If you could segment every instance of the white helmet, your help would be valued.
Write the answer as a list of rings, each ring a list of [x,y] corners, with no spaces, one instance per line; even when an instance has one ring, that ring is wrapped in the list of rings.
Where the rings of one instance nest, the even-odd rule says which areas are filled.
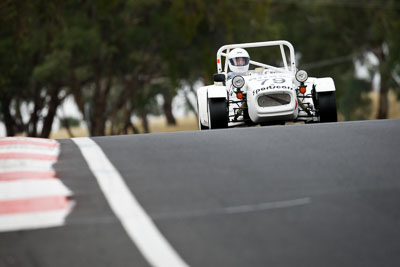
[[[234,72],[243,73],[247,72],[249,68],[249,62],[250,58],[248,52],[245,50],[241,48],[236,48],[229,52],[228,57],[228,62],[230,70]]]

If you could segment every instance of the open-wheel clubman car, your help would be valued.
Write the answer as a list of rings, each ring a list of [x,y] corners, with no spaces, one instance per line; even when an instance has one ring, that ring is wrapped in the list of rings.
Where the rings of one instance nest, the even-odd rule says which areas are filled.
[[[333,78],[317,78],[309,77],[305,70],[297,70],[294,47],[287,41],[267,41],[261,42],[225,45],[220,48],[217,53],[217,65],[218,73],[214,75],[214,84],[199,88],[197,92],[198,116],[200,130],[232,127],[242,125],[262,125],[283,124],[288,121],[321,122],[337,122],[335,87]],[[279,46],[282,58],[282,66],[274,66],[251,60],[245,48],[271,47],[272,46]],[[289,63],[285,52],[288,48],[289,54]],[[250,65],[256,66],[254,70],[249,70]],[[222,57],[226,58],[222,69]]]

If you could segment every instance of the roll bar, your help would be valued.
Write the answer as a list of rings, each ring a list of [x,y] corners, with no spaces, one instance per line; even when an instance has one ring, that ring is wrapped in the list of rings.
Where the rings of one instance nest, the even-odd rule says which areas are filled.
[[[291,73],[296,74],[295,54],[293,46],[290,42],[283,40],[279,40],[277,41],[270,41],[249,43],[235,44],[231,44],[220,47],[217,53],[217,67],[218,73],[222,73],[223,71],[222,69],[221,56],[227,57],[231,49],[238,48],[250,48],[259,47],[276,46],[280,46],[281,53],[284,66],[284,69],[282,69],[255,61],[251,60],[249,63],[254,65],[271,69],[280,72],[287,72]],[[290,53],[290,71],[289,69],[285,53],[284,46],[288,46]],[[226,59],[225,62],[224,71],[227,72],[228,68],[228,62]]]

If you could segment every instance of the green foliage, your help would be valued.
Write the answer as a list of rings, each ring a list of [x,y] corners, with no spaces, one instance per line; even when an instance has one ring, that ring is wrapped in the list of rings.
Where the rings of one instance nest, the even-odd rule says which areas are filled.
[[[60,122],[61,127],[65,128],[72,127],[79,127],[80,125],[80,119],[72,117],[65,117],[61,119]]]
[[[41,64],[34,67],[32,75],[33,80],[40,82],[56,82],[64,79],[68,74],[68,67],[67,63],[69,62],[71,55],[68,51],[63,50],[59,51],[57,50],[46,56]]]
[[[379,72],[382,78],[381,88],[389,87],[397,91],[399,86],[395,84],[390,71],[400,64],[398,55],[400,41],[398,36],[400,19],[399,2],[390,0],[377,3],[376,1],[358,1],[351,3],[331,1],[315,1],[297,2],[293,1],[291,6],[276,5],[270,13],[281,28],[281,38],[290,40],[301,55],[299,67],[304,66],[311,76],[318,77],[333,77],[336,85],[339,108],[339,112],[343,114],[347,120],[366,118],[356,112],[362,110],[368,110],[369,104],[366,98],[366,93],[372,89],[372,80],[361,81],[355,77],[353,61],[357,60],[365,62],[368,54],[374,54],[379,60],[379,68],[371,69],[372,72]],[[383,46],[388,46],[389,55],[384,55]],[[286,16],[281,16],[284,11]],[[382,108],[387,110],[387,106]]]
[[[342,95],[339,99],[338,104],[339,109],[344,116],[345,120],[361,120],[366,119],[370,116],[371,112],[370,105],[372,100],[367,96],[370,89],[371,84],[364,80],[356,79],[350,72],[340,78],[339,84],[343,84],[344,88],[348,88],[348,90],[341,90]]]

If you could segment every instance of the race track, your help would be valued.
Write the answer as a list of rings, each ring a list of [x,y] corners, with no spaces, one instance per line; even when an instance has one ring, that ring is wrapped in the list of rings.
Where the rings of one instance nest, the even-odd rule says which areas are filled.
[[[91,138],[103,151],[158,229],[183,261],[193,266],[400,266],[400,119],[308,125],[296,125],[171,133]],[[108,203],[95,177],[74,141],[61,139],[61,156],[55,167],[59,179],[72,191],[75,204],[63,227],[0,233],[0,266],[149,266],[148,262],[126,231]]]

